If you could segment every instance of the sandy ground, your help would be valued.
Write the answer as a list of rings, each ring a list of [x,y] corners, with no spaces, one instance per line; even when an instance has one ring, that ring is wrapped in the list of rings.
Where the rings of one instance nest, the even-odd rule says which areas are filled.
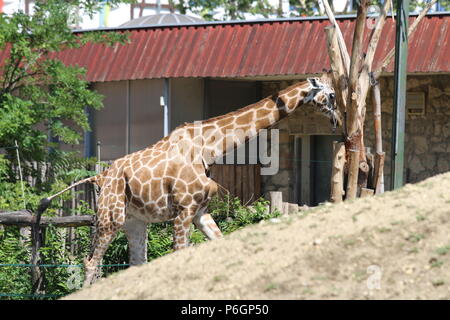
[[[273,222],[266,222],[240,230],[220,240],[213,241],[170,254],[146,264],[119,272],[65,298],[70,299],[450,299],[450,173],[446,173],[380,196],[362,199],[335,205],[325,205],[309,210],[305,215],[290,215]]]

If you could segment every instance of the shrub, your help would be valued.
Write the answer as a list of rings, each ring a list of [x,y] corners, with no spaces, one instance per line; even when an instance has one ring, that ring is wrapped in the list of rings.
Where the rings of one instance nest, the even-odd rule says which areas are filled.
[[[66,229],[58,228],[50,226],[45,229],[45,240],[41,248],[41,264],[54,265],[82,265],[84,258],[89,254],[91,238],[89,227],[83,227],[75,228],[75,240],[72,244],[67,240]],[[251,224],[278,216],[280,213],[269,213],[267,209],[268,202],[262,199],[257,200],[250,206],[244,206],[238,198],[225,197],[212,199],[209,206],[209,211],[224,234],[228,234]],[[0,231],[0,264],[27,264],[30,260],[29,249],[30,243],[25,240],[20,240],[19,227],[7,227]],[[150,261],[173,251],[173,227],[171,221],[162,223],[153,223],[148,226],[148,260]],[[0,267],[0,293],[31,294],[31,279],[29,268],[17,267]],[[102,275],[105,276],[126,268],[117,264],[128,264],[128,243],[124,233],[120,231],[109,247],[103,259],[103,264],[112,266],[102,268]],[[67,286],[71,273],[68,267],[44,267],[46,295],[66,295],[74,290]],[[17,184],[12,184],[5,188],[0,187],[2,195],[2,205],[11,210],[20,209],[21,189]],[[194,245],[204,242],[207,238],[196,228],[191,234],[190,240]],[[93,213],[86,203],[82,202],[78,209],[84,214]],[[34,206],[41,196],[34,194],[33,202]],[[73,255],[69,254],[71,245],[77,247]],[[46,215],[55,215],[55,209],[49,211]],[[17,297],[2,297],[2,299],[17,299]],[[83,276],[83,269],[79,268],[82,276]],[[31,195],[33,190],[27,189]]]

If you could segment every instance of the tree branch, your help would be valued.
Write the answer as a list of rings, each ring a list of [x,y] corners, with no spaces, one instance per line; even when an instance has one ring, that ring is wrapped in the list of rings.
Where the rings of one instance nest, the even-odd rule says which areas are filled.
[[[391,1],[385,1],[381,14],[379,17],[375,26],[371,33],[367,51],[365,59],[363,68],[367,68],[368,72],[370,72],[372,68],[372,65],[375,53],[379,40],[380,36],[386,20],[387,13],[390,9],[391,5]]]
[[[10,63],[6,63],[7,68],[4,73],[5,74],[3,83],[2,88],[2,93],[6,93],[10,87],[10,85],[13,80],[14,75],[17,70],[19,67],[23,57],[18,57],[15,62],[16,63],[12,64],[12,71],[11,69],[11,65]]]
[[[360,129],[361,129],[362,125],[359,120],[360,114],[357,101],[360,95],[358,83],[358,77],[362,56],[362,44],[364,36],[364,31],[369,1],[367,0],[362,0],[358,8],[357,17],[354,32],[352,50],[349,78],[349,92],[347,98],[347,123],[348,135],[351,136]]]
[[[327,46],[333,78],[333,84],[336,94],[336,101],[340,112],[344,115],[346,111],[346,107],[348,87],[347,78],[345,74],[344,66],[342,61],[336,33],[336,27],[332,25],[325,28],[325,34],[326,32],[328,46]],[[343,121],[344,127],[344,133],[346,133],[346,128],[345,121]]]
[[[359,76],[360,92],[358,103],[360,110],[359,112],[361,113],[365,112],[366,101],[370,85],[369,76],[372,70],[372,66],[375,53],[377,48],[381,33],[383,29],[386,19],[387,13],[389,10],[391,3],[390,1],[386,1],[382,9],[382,12],[371,34],[367,51],[363,66],[361,72]]]
[[[325,9],[325,11],[329,19],[333,26],[335,26],[336,30],[337,41],[338,41],[342,62],[344,66],[345,76],[348,77],[350,68],[350,59],[348,51],[341,31],[339,25],[338,25],[332,10],[328,2],[328,0],[321,0]]]
[[[410,26],[408,30],[408,38],[414,33],[419,23],[437,1],[438,0],[432,0],[431,2],[426,5],[426,6],[415,20]],[[389,64],[394,56],[395,52],[395,47],[391,49],[391,50],[385,57],[382,61],[382,62],[375,70],[375,77],[378,79],[380,75],[381,71],[383,71]]]

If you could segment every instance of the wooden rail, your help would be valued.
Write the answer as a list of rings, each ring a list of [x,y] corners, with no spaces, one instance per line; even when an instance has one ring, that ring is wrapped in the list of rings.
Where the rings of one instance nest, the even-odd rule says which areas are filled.
[[[39,294],[43,293],[43,287],[44,275],[42,270],[37,266],[40,262],[40,249],[44,240],[44,234],[42,230],[50,225],[58,227],[73,227],[90,226],[94,225],[95,216],[91,215],[67,216],[62,216],[52,217],[42,216],[42,214],[48,206],[50,202],[41,201],[36,213],[32,214],[32,212],[24,210],[22,211],[0,212],[0,225],[6,225],[30,228],[31,234],[31,255],[30,264],[34,266],[31,268],[32,288],[33,294]]]
[[[46,217],[42,217],[39,224],[40,227],[47,227],[50,225],[57,227],[71,227],[92,226],[94,223],[95,216],[91,215],[78,215],[80,216]],[[36,216],[32,215],[30,211],[15,211],[11,212],[0,212],[0,224],[5,225],[24,227],[30,227],[36,223]]]
[[[258,199],[261,195],[261,182],[260,165],[228,165],[216,164],[210,167],[210,177],[218,183],[230,193],[230,196],[234,196],[240,198],[243,204],[250,203]]]

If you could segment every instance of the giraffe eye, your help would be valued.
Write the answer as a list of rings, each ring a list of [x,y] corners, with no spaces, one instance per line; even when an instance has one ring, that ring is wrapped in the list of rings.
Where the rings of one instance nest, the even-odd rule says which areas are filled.
[[[334,93],[330,93],[329,96],[331,102],[334,102],[336,97]]]

